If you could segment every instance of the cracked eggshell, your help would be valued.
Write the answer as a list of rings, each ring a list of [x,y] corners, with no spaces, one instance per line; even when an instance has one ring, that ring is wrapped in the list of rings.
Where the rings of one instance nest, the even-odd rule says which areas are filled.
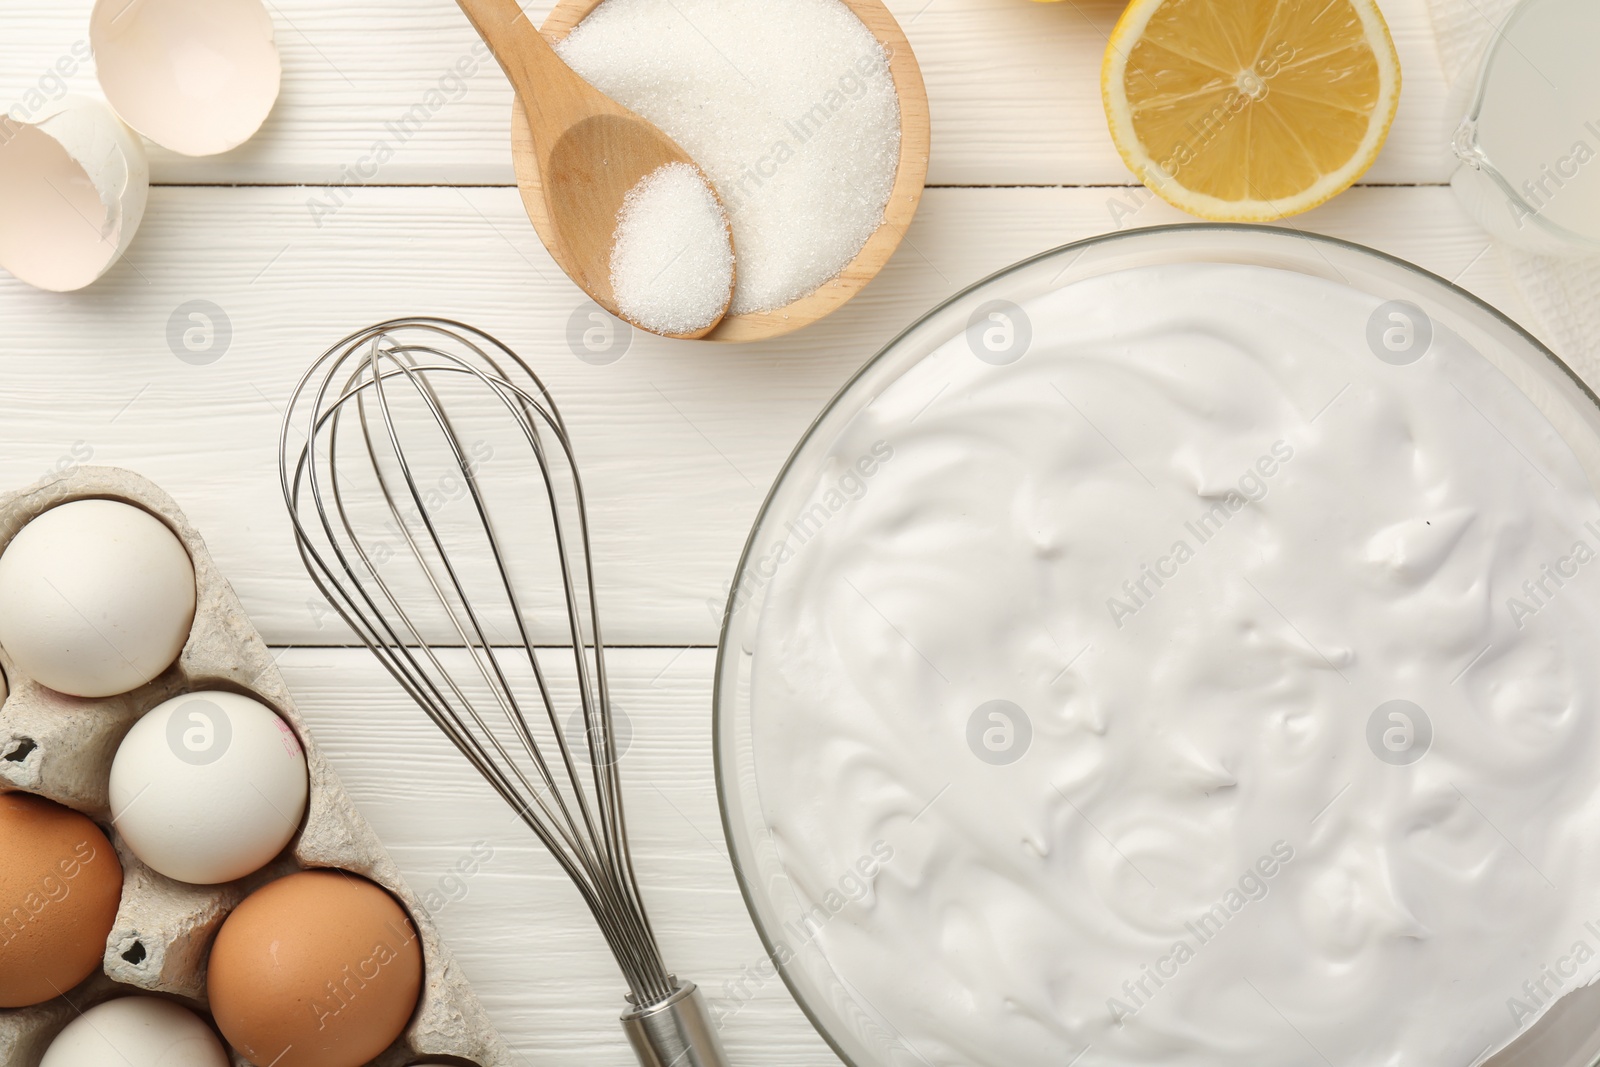
[[[270,16],[260,0],[98,0],[91,15],[90,34],[100,85],[114,109],[130,126],[159,145],[186,156],[209,156],[232,150],[255,134],[272,110],[281,86],[281,64]]]
[[[149,189],[148,163],[142,143],[103,101],[69,94],[32,122],[20,123],[0,117],[0,265],[22,281],[42,289],[61,292],[80,290],[101,277],[127,251],[143,217]]]

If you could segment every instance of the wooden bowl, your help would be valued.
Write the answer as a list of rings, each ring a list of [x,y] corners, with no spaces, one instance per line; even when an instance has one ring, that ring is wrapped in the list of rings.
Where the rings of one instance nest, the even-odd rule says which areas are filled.
[[[781,335],[820,320],[849,301],[880,271],[899,245],[916,212],[922,196],[929,161],[930,129],[928,100],[919,65],[901,28],[881,0],[843,0],[879,41],[887,53],[901,114],[901,144],[895,180],[882,223],[840,274],[812,292],[777,310],[728,316],[703,339],[731,343],[753,342]],[[526,116],[519,102],[514,105],[512,121],[513,156],[522,200],[534,227],[548,248],[554,244],[554,230],[547,215]],[[559,0],[541,30],[552,43],[559,42],[600,4],[601,0]]]

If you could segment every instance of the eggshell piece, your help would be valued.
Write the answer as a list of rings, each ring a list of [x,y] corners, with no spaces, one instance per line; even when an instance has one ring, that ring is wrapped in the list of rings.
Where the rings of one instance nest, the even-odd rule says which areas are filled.
[[[40,797],[21,793],[0,794],[0,1008],[18,1008],[42,1003],[72,990],[99,968],[120,902],[124,873],[107,838],[89,818]]]
[[[185,549],[173,532],[150,513],[119,501],[77,500],[43,512],[20,530],[0,556],[0,641],[19,671],[48,688],[76,697],[103,698],[133,690],[162,674],[179,657],[192,625],[196,606],[194,569]]]
[[[247,898],[224,923],[215,940],[209,962],[208,993],[215,1019],[228,1043],[253,1063],[290,1067],[362,1067],[398,1040],[415,1011],[421,990],[423,958],[415,930],[401,905],[377,885],[343,871],[304,871],[268,884]]]
[[[133,128],[164,148],[189,156],[209,156],[233,149],[255,134],[270,113],[281,87],[281,61],[274,42],[272,20],[260,0],[98,0],[91,15],[90,34],[100,84],[115,111]]]
[[[197,1015],[178,1005],[155,997],[129,996],[102,1003],[74,1019],[50,1045],[39,1067],[228,1067],[228,1058],[218,1038]]]
[[[149,189],[148,163],[142,143],[104,102],[69,94],[30,124],[0,116],[0,266],[22,281],[45,290],[66,292],[84,288],[99,278],[127,251],[143,217]]]
[[[120,744],[111,768],[109,792],[118,832],[135,854],[152,869],[177,881],[201,885],[221,884],[247,876],[274,860],[299,830],[308,799],[308,775],[305,755],[292,730],[275,712],[257,701],[231,692],[209,691],[183,695],[157,706],[140,719]]]

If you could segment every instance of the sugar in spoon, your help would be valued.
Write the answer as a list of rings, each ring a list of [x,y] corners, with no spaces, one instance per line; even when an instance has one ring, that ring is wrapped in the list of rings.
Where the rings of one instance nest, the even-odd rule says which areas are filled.
[[[529,119],[552,242],[547,250],[572,280],[605,310],[625,320],[613,290],[610,267],[619,215],[626,195],[643,179],[670,164],[687,164],[706,177],[691,157],[658,127],[600,92],[564,63],[515,0],[457,0],[506,73]],[[695,332],[668,336],[699,338],[711,332],[726,314],[732,290],[717,317]]]

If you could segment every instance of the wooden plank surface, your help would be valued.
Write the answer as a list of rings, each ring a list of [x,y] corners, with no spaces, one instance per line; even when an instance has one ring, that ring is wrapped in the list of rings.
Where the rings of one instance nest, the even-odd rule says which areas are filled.
[[[384,184],[510,184],[509,87],[496,66],[485,61],[466,79],[451,74],[460,60],[473,60],[476,38],[450,0],[269,0],[286,73],[278,107],[259,136],[229,155],[199,160],[152,152],[156,182],[338,183],[382,142],[395,154],[369,181]],[[934,185],[1125,184],[1131,179],[1111,145],[1100,106],[1099,71],[1108,35],[1123,4],[1117,0],[1067,0],[1056,4],[1019,0],[887,0],[916,52],[928,85],[933,122],[933,150],[929,182]],[[1406,83],[1394,134],[1368,180],[1377,183],[1425,183],[1448,179],[1446,92],[1425,0],[1385,0],[1382,4],[1401,56]],[[73,90],[97,91],[91,64],[75,63],[74,46],[87,38],[90,0],[0,0],[0,111],[23,107],[58,91],[55,69],[63,60]],[[535,0],[525,7],[541,23],[551,5]]]
[[[763,957],[728,864],[712,777],[710,709],[717,613],[756,508],[798,436],[851,372],[921,313],[964,286],[1031,253],[1107,231],[1186,220],[1134,186],[1108,140],[1098,92],[1100,57],[1123,0],[887,0],[915,48],[929,86],[933,123],[931,189],[900,253],[858,300],[821,325],[773,344],[720,349],[635,336],[622,359],[598,366],[568,345],[567,325],[585,302],[543,252],[510,187],[509,89],[450,0],[267,0],[285,62],[284,94],[260,136],[228,156],[193,161],[153,148],[151,210],[127,260],[90,291],[65,297],[35,292],[0,274],[0,485],[28,484],[50,470],[83,461],[132,467],[157,481],[183,505],[269,642],[284,647],[280,663],[319,741],[415,888],[439,901],[437,921],[496,1022],[529,1065],[632,1063],[615,1023],[622,983],[574,894],[535,845],[363,651],[348,648],[294,558],[277,486],[276,441],[290,387],[315,355],[348,332],[398,314],[445,313],[502,335],[544,374],[568,416],[589,490],[609,640],[624,647],[611,655],[615,695],[635,733],[623,764],[642,877],[671,965],[700,981],[728,1021],[723,1035],[740,1067],[812,1067],[837,1062],[777,981],[762,983],[742,1005],[728,986]],[[1405,91],[1392,138],[1364,186],[1293,223],[1378,247],[1453,279],[1524,322],[1527,318],[1497,254],[1447,190],[1450,98],[1431,37],[1427,0],[1380,0],[1405,65]],[[25,119],[62,91],[98,92],[85,48],[90,0],[0,0],[0,109]],[[227,325],[227,342],[194,352],[181,339],[197,307]],[[328,208],[328,191],[382,143],[395,157]],[[492,844],[494,859],[460,881],[455,867],[476,840]]]
[[[135,468],[164,486],[191,515],[270,643],[324,644],[345,639],[316,599],[292,548],[277,483],[276,448],[281,412],[295,382],[316,355],[348,332],[397,315],[430,313],[457,317],[503,337],[544,375],[570,422],[589,491],[610,640],[637,645],[714,645],[721,604],[748,529],[772,479],[804,429],[850,374],[898,331],[942,298],[1025,255],[1109,229],[1120,210],[1124,226],[1182,220],[1162,202],[1107,189],[932,189],[902,251],[861,297],[824,323],[773,343],[724,349],[637,335],[623,358],[604,367],[585,363],[568,346],[567,323],[585,302],[539,246],[511,189],[384,188],[368,190],[320,229],[306,214],[303,188],[156,189],[148,221],[128,259],[91,291],[66,297],[36,292],[0,276],[5,408],[0,484],[26,484],[56,465],[87,461]],[[1355,189],[1296,224],[1371,243],[1462,283],[1515,314],[1517,303],[1486,240],[1462,214],[1447,188]],[[228,346],[214,362],[194,366],[168,332],[190,326],[183,310],[199,299],[221,308],[232,328]]]

